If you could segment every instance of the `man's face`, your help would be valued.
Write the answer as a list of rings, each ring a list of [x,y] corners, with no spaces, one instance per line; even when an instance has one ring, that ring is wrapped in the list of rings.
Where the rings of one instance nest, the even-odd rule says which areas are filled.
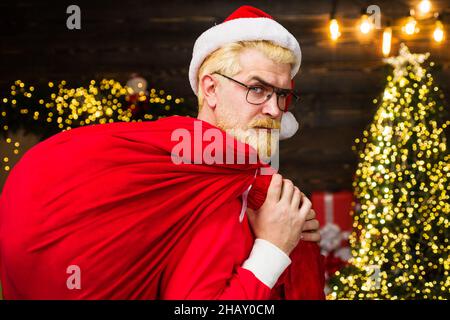
[[[215,76],[220,82],[217,89],[217,102],[215,113],[217,121],[216,125],[241,141],[250,145],[257,150],[260,156],[265,159],[277,151],[272,149],[277,147],[278,143],[271,145],[271,133],[269,129],[280,129],[280,125],[282,112],[277,105],[277,97],[274,93],[269,100],[259,105],[255,105],[247,102],[246,95],[248,89],[226,78],[217,75]],[[291,84],[290,72],[292,67],[288,64],[282,64],[276,63],[255,49],[246,49],[240,55],[240,60],[241,72],[231,77],[247,85],[261,85],[260,79],[270,85],[281,88],[290,88]]]

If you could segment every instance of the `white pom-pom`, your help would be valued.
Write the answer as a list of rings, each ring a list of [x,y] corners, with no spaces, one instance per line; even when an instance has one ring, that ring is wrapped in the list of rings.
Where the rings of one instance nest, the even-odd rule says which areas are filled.
[[[285,112],[282,116],[281,123],[281,127],[279,139],[282,140],[287,139],[293,136],[297,131],[299,127],[299,124],[292,113],[290,112]]]

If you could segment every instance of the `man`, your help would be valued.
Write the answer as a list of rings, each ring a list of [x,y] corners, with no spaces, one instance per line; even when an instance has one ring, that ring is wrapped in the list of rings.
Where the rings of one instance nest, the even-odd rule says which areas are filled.
[[[292,69],[298,69],[300,52],[296,39],[263,12],[250,6],[244,6],[235,11],[224,23],[206,31],[197,39],[190,70],[191,87],[198,96],[199,106],[198,119],[208,122],[234,135],[237,139],[248,143],[258,151],[261,157],[274,153],[270,135],[265,135],[266,130],[279,129],[282,116],[289,102],[287,98],[292,93],[291,84]],[[167,271],[169,275],[162,283],[165,289],[162,293],[163,298],[190,298],[203,299],[213,292],[215,297],[232,299],[245,298],[252,299],[269,297],[267,288],[272,289],[280,276],[291,262],[289,255],[298,244],[301,237],[307,241],[319,241],[318,224],[310,201],[289,181],[274,173],[265,203],[258,211],[248,210],[248,221],[245,215],[239,222],[234,215],[226,215],[226,210],[239,212],[239,202],[229,206],[224,210],[216,212],[204,226],[198,229],[190,242],[179,248],[184,254],[182,259],[178,258]],[[214,264],[217,269],[223,270],[214,277],[207,277],[208,269],[199,270],[193,262],[197,259],[209,267]],[[220,262],[223,251],[232,250],[237,255],[233,265],[238,267],[238,271],[230,269],[229,261]],[[197,250],[201,241],[216,241],[216,245],[207,256]],[[233,225],[237,233],[220,237],[220,241],[215,240],[224,224]],[[266,40],[278,40],[282,43],[287,38],[293,48],[287,48]],[[241,273],[245,270],[252,272],[256,279],[247,279]],[[214,291],[218,284],[224,284],[224,279],[228,281],[222,292]],[[250,233],[250,227],[256,238],[255,242]],[[233,277],[227,277],[232,270]],[[272,298],[278,297],[272,291]]]
[[[257,9],[246,6],[240,8],[224,23],[197,41],[190,69],[191,84],[200,99],[198,120],[182,117],[171,117],[153,122],[123,123],[83,127],[58,134],[31,149],[12,170],[0,198],[0,274],[6,299],[319,299],[323,298],[323,275],[317,242],[319,238],[317,221],[309,200],[288,180],[277,174],[261,176],[261,169],[269,169],[266,163],[175,163],[174,158],[178,146],[175,133],[187,133],[188,137],[195,136],[198,125],[213,133],[221,146],[247,158],[256,150],[262,159],[276,151],[266,134],[272,128],[281,128],[281,136],[290,137],[298,127],[292,116],[285,112],[292,92],[291,81],[300,65],[300,50],[295,38],[266,14]],[[184,160],[209,150],[208,141],[195,142],[189,139],[188,148],[177,155]],[[251,20],[248,33],[232,21],[245,22],[245,17]],[[229,147],[226,131],[236,138]],[[240,151],[246,141],[253,149]],[[260,23],[256,36],[253,22]]]

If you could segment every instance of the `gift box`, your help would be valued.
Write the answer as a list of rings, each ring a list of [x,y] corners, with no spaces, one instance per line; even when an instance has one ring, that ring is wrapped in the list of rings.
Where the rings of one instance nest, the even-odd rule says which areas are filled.
[[[325,258],[326,277],[329,277],[346,265],[351,256],[348,240],[352,227],[352,218],[351,213],[354,202],[352,191],[341,191],[336,193],[326,192],[313,192],[311,197],[312,207],[316,211],[316,216],[320,224],[321,241],[320,242],[321,251]]]
[[[340,230],[350,232],[352,229],[352,221],[351,212],[354,199],[352,191],[341,191],[339,192],[313,192],[311,197],[312,207],[316,212],[318,221],[320,222],[321,227],[323,227],[327,224],[334,224],[338,226]]]

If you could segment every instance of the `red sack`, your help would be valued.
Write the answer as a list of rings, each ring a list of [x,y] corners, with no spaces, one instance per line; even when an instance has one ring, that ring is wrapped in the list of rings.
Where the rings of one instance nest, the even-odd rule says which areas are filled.
[[[158,299],[158,280],[167,260],[179,242],[183,241],[190,231],[224,203],[241,196],[252,183],[248,206],[256,210],[264,201],[271,176],[255,175],[263,164],[185,164],[175,165],[170,155],[178,141],[171,141],[171,134],[176,129],[184,129],[194,135],[196,119],[175,116],[152,122],[122,123],[89,126],[62,132],[37,145],[25,154],[9,175],[0,198],[0,272],[4,297],[8,299]],[[318,270],[320,257],[316,244],[307,244],[303,253],[311,262],[303,261],[299,264],[295,258],[284,274],[285,284],[291,288],[286,298],[323,298],[322,274]],[[67,290],[68,266],[78,266],[82,272],[83,290]],[[240,142],[233,139],[232,145],[226,142],[227,153],[231,148],[238,155]],[[302,286],[306,275],[311,275],[310,284]],[[250,157],[254,149],[245,148],[245,157]],[[216,127],[202,121],[203,130]],[[204,151],[209,142],[203,142],[200,151]],[[196,151],[192,140],[192,160]],[[303,279],[299,284],[288,282]],[[225,141],[226,132],[222,132]]]

